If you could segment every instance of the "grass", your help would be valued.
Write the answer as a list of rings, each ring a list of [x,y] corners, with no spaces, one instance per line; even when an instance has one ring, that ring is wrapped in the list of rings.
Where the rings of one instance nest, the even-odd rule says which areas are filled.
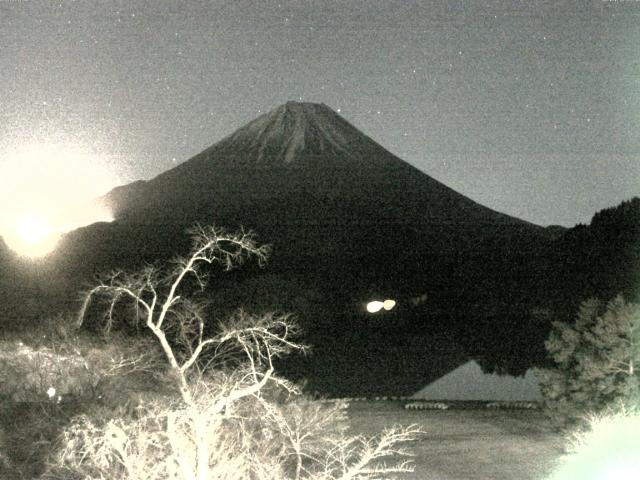
[[[408,445],[414,453],[415,472],[402,478],[413,480],[543,480],[549,476],[564,451],[565,438],[547,428],[542,412],[529,410],[486,410],[480,409],[435,411],[431,410],[413,411],[404,409],[400,402],[357,402],[350,405],[348,411],[352,431],[359,434],[372,435],[393,424],[409,425],[417,424],[425,433],[420,439]]]

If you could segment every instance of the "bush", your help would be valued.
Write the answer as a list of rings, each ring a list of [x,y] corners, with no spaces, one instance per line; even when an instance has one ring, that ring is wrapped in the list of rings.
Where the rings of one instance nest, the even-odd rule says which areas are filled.
[[[586,301],[581,304],[575,324],[555,322],[551,333],[545,345],[556,366],[552,368],[540,369],[536,372],[544,399],[546,410],[557,426],[564,426],[579,423],[586,413],[601,411],[618,400],[637,401],[640,381],[638,366],[640,359],[640,305],[626,302],[619,296],[606,305],[595,299]]]
[[[248,256],[264,260],[267,250],[256,245],[251,234],[230,235],[212,228],[197,227],[194,231],[194,245],[189,257],[176,261],[177,266],[166,273],[150,266],[134,274],[114,272],[86,294],[79,318],[83,321],[95,300],[103,299],[105,335],[111,335],[118,323],[117,308],[122,300],[132,303],[136,314],[127,320],[149,330],[160,346],[168,367],[163,379],[174,388],[165,393],[151,392],[140,395],[134,408],[115,416],[108,408],[98,408],[76,418],[61,436],[46,477],[53,479],[140,480],[181,479],[185,480],[236,479],[276,480],[283,479],[354,479],[379,478],[413,470],[407,462],[389,465],[384,462],[392,456],[408,454],[399,444],[415,438],[419,431],[414,427],[390,429],[373,439],[346,435],[344,405],[327,406],[300,398],[298,389],[274,373],[273,360],[302,347],[294,341],[297,327],[288,315],[265,314],[256,316],[240,311],[218,325],[217,333],[207,338],[201,305],[188,299],[192,286],[203,288],[206,278],[203,265],[219,264],[228,270]]]
[[[47,319],[43,318],[38,325],[2,331],[0,342],[0,444],[0,479],[36,478],[43,473],[49,456],[59,434],[67,428],[74,417],[95,410],[97,406],[111,414],[128,411],[135,403],[126,398],[140,395],[141,391],[157,392],[164,388],[159,376],[166,367],[158,362],[159,348],[143,339],[118,336],[107,342],[78,330],[75,318],[58,315]]]

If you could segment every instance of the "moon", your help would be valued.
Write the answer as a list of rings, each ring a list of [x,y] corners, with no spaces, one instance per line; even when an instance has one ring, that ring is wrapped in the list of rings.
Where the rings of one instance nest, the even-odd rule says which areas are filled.
[[[14,229],[6,233],[4,237],[8,246],[21,255],[35,258],[40,257],[45,255],[55,248],[59,237],[49,223],[47,219],[36,214],[28,214],[17,218]]]
[[[27,243],[32,244],[36,244],[46,237],[51,233],[51,229],[46,220],[35,216],[27,216],[19,219],[16,229],[17,235]]]
[[[70,143],[43,142],[24,146],[0,154],[0,176],[3,180],[3,187],[0,192],[0,235],[11,249],[19,255],[34,258],[45,256],[54,250],[60,237],[67,231],[95,222],[112,220],[111,211],[93,200],[120,183],[118,177],[108,168],[108,164],[102,156],[85,147]]]

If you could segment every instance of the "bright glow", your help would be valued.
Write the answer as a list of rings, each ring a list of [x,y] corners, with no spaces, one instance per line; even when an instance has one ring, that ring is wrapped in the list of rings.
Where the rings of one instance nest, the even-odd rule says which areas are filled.
[[[640,411],[632,410],[591,418],[590,423],[591,430],[586,433],[576,435],[573,448],[573,453],[567,456],[562,464],[550,480],[634,480],[639,478],[640,466]]]
[[[65,144],[46,142],[29,145],[0,153],[0,176],[2,183],[0,190],[0,234],[9,247],[21,255],[36,257],[46,255],[54,248],[62,233],[98,221],[108,221],[112,219],[111,211],[92,200],[102,195],[119,183],[118,179],[107,167],[105,160],[99,155],[72,143]]]
[[[40,242],[45,238],[52,233],[52,229],[46,220],[37,216],[26,216],[18,219],[16,230],[17,235],[25,242],[30,245],[34,245]]]
[[[383,303],[383,307],[386,311],[390,311],[392,309],[396,306],[396,301],[391,299],[386,299]]]
[[[37,215],[26,215],[17,219],[14,230],[5,234],[5,241],[11,248],[23,255],[35,258],[45,255],[53,249],[57,243],[59,235],[54,232],[49,223],[45,218]]]
[[[384,306],[383,302],[379,301],[370,301],[366,306],[367,311],[370,313],[375,313],[380,311],[383,307]]]
[[[50,387],[46,392],[49,398],[53,398],[56,394],[56,389],[54,387]]]
[[[387,299],[383,301],[376,300],[369,302],[366,306],[366,310],[370,313],[377,313],[383,309],[386,311],[392,310],[396,305],[396,301],[392,299]]]

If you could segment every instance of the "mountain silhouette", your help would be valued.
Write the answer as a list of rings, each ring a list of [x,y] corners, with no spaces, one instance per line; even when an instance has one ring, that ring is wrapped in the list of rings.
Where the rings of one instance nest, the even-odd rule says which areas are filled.
[[[294,195],[313,196],[320,207],[335,208],[336,200],[355,201],[365,205],[366,220],[375,223],[385,222],[430,224],[441,223],[534,226],[525,222],[491,210],[478,204],[456,192],[401,160],[355,128],[335,112],[323,104],[288,102],[251,122],[189,160],[147,182],[137,182],[110,192],[104,200],[112,209],[116,218],[152,215],[152,219],[169,215],[173,217],[184,214],[182,207],[178,212],[152,212],[163,205],[177,205],[183,200],[191,211],[201,203],[227,211],[231,206],[227,198],[243,205],[261,200]]]
[[[174,243],[173,231],[177,225],[179,232],[194,222],[253,228],[264,241],[274,244],[274,262],[281,268],[307,270],[318,268],[329,270],[349,264],[416,263],[415,255],[439,256],[471,248],[481,249],[505,238],[515,239],[546,235],[544,229],[486,208],[456,192],[398,158],[362,133],[325,105],[289,102],[251,122],[189,160],[147,182],[138,182],[113,190],[102,199],[111,209],[116,219],[115,225],[102,228],[115,231],[121,228],[145,229],[144,225],[164,225],[168,231],[156,232],[152,243],[132,241],[124,251],[121,245],[113,246],[123,258],[144,254],[149,259],[164,256]]]

